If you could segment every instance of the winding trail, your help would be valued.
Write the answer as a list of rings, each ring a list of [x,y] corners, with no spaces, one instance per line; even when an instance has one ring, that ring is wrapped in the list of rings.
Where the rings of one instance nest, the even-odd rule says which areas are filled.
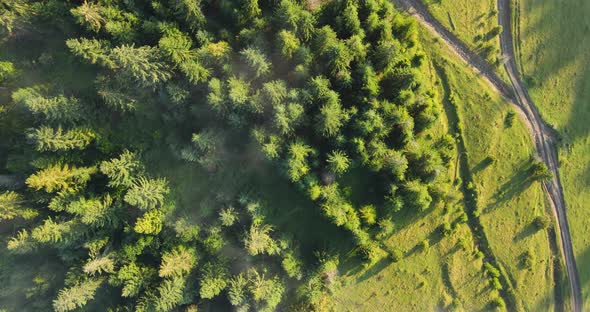
[[[557,220],[561,248],[567,270],[572,302],[572,311],[577,312],[582,311],[581,291],[567,218],[563,191],[558,171],[559,167],[557,152],[555,131],[543,121],[520,77],[515,57],[512,32],[510,0],[497,0],[499,25],[503,26],[503,31],[500,35],[500,41],[502,53],[508,60],[503,64],[510,80],[511,86],[507,85],[494,71],[493,67],[480,56],[472,51],[453,34],[431,15],[427,8],[421,0],[394,0],[395,3],[412,15],[427,28],[439,36],[449,47],[455,53],[478,72],[503,96],[515,107],[524,120],[532,135],[538,157],[546,164],[553,174],[553,178],[543,183],[543,188],[548,195],[552,209]]]

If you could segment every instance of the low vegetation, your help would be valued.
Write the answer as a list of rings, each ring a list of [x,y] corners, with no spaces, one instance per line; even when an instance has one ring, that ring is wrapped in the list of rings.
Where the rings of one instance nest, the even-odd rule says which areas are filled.
[[[590,305],[590,238],[587,234],[590,226],[590,211],[587,204],[590,200],[590,133],[587,121],[590,119],[590,59],[587,52],[590,47],[588,36],[589,25],[587,15],[590,10],[590,3],[582,0],[569,1],[567,5],[562,5],[554,1],[538,0],[519,0],[514,4],[515,26],[517,32],[516,45],[521,73],[524,77],[530,93],[543,118],[557,130],[560,142],[559,155],[561,180],[564,190],[569,223],[585,306]]]

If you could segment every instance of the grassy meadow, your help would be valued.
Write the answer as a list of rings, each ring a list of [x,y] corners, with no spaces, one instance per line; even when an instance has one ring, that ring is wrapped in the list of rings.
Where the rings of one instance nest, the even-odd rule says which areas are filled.
[[[501,54],[500,49],[499,36],[494,34],[494,28],[498,27],[497,17],[496,0],[423,0],[430,12],[448,29],[452,32],[469,47],[487,59],[491,64],[495,65],[496,72],[507,81],[507,77],[501,65]]]
[[[590,128],[588,124],[590,117],[590,20],[587,16],[590,12],[590,2],[583,0],[575,0],[564,2],[553,0],[519,0],[514,7],[517,36],[517,48],[521,71],[529,88],[529,92],[545,120],[556,128],[562,140],[559,151],[560,173],[566,199],[567,210],[585,306],[590,305],[590,220],[590,210],[587,205],[590,200]]]
[[[456,61],[442,48],[441,43],[428,40],[432,51],[438,51],[434,61],[444,68],[443,79],[447,80],[448,87],[454,95],[458,116],[462,126],[462,134],[468,154],[468,161],[478,199],[477,209],[481,213],[480,221],[494,254],[505,269],[513,285],[519,307],[529,310],[550,310],[554,302],[553,287],[552,256],[547,231],[538,231],[531,225],[536,216],[547,214],[545,196],[539,183],[529,181],[527,171],[534,151],[530,136],[524,124],[517,117],[511,127],[505,125],[506,115],[513,110],[509,104],[492,91],[484,81],[473,79],[473,73],[463,64]],[[527,252],[533,253],[535,261],[529,269],[522,264]]]

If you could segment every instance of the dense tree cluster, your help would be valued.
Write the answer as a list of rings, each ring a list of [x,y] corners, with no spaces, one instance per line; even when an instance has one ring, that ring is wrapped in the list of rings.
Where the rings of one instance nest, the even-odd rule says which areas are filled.
[[[197,165],[213,176],[232,170],[228,164],[241,161],[253,146],[259,161],[268,162],[309,199],[328,221],[346,231],[369,266],[382,255],[378,241],[392,233],[394,213],[404,208],[420,214],[441,198],[439,177],[453,154],[453,138],[445,137],[438,142],[424,138],[426,130],[436,122],[440,107],[422,72],[425,55],[417,39],[416,26],[385,0],[333,0],[312,12],[304,0],[51,1],[11,1],[0,7],[2,45],[39,46],[43,51],[12,62],[0,62],[0,81],[8,104],[0,107],[2,146],[8,152],[0,159],[2,173],[26,176],[24,189],[0,193],[0,222],[17,221],[6,249],[13,255],[50,255],[66,272],[32,293],[39,298],[21,310],[71,311],[83,307],[105,311],[167,311],[223,302],[245,311],[273,311],[281,304],[305,310],[322,309],[324,297],[337,278],[338,258],[317,253],[316,261],[304,261],[298,244],[269,221],[265,206],[274,205],[249,196],[218,198],[219,210],[199,225],[175,214],[174,187],[168,180],[150,171],[143,153],[157,151]],[[374,195],[360,203],[353,201],[345,183],[358,172],[370,176]],[[237,252],[240,265],[226,255]]]

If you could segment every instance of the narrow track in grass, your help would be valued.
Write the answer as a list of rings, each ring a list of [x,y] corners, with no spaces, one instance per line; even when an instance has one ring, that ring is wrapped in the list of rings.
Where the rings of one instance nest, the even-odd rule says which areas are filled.
[[[568,223],[563,192],[558,170],[559,166],[557,155],[556,138],[555,131],[543,121],[521,79],[516,62],[513,44],[512,31],[510,0],[497,0],[499,24],[503,27],[500,39],[502,54],[507,58],[504,67],[509,77],[511,85],[510,87],[494,72],[494,68],[480,56],[472,51],[437,20],[432,15],[421,0],[394,0],[394,2],[407,11],[425,26],[440,37],[452,50],[477,71],[502,95],[513,104],[524,120],[532,135],[538,157],[546,164],[553,174],[553,178],[543,183],[543,188],[548,195],[552,209],[557,221],[559,236],[570,287],[573,312],[582,312],[581,291]]]
[[[544,188],[550,197],[550,201],[558,222],[558,228],[571,291],[572,307],[574,312],[582,311],[581,289],[571,239],[567,218],[565,200],[558,170],[559,168],[555,135],[555,131],[544,122],[536,108],[520,76],[516,61],[512,28],[510,0],[497,0],[498,14],[498,21],[504,30],[500,35],[501,51],[509,59],[504,65],[514,89],[517,102],[525,111],[527,117],[536,129],[533,134],[537,151],[539,155],[553,173],[553,178],[543,183]]]

